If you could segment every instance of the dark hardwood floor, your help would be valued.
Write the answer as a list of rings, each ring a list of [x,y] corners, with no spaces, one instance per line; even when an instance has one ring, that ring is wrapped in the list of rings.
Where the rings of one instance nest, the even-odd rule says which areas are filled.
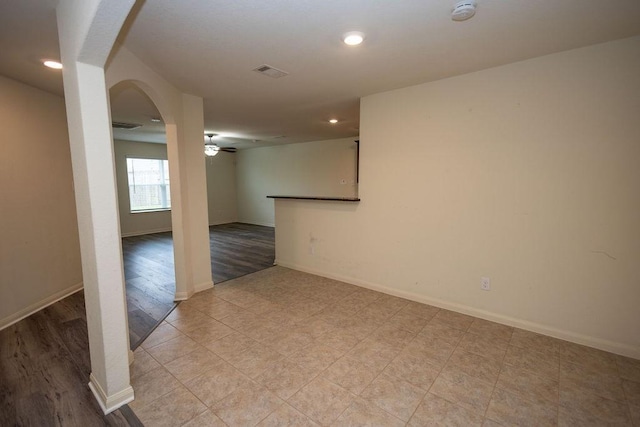
[[[173,299],[175,291],[175,284],[172,237],[170,232],[122,238],[130,338],[132,349],[135,349],[175,306]],[[273,265],[275,255],[274,228],[241,223],[232,223],[209,227],[211,258],[211,266],[214,283],[219,283],[267,268]]]
[[[132,350],[136,348],[156,326],[174,308],[175,280],[172,237],[171,232],[122,238],[122,243],[130,342]]]
[[[83,292],[80,291],[38,312],[0,332],[0,426],[136,426],[141,425],[128,407],[124,407],[104,417],[87,384],[90,372],[89,350]]]
[[[141,426],[140,422],[127,405],[105,417],[87,386],[90,370],[90,365],[84,296],[82,290],[58,302],[5,329],[0,331],[0,426]],[[132,347],[136,347],[172,309],[174,292],[173,248],[170,232],[123,239],[123,250],[129,323]],[[274,262],[274,228],[235,223],[210,227],[213,280],[218,283],[269,267]]]
[[[210,246],[212,263],[211,264],[214,283],[219,283],[271,267],[275,261],[274,228],[241,223],[232,223],[210,227]]]

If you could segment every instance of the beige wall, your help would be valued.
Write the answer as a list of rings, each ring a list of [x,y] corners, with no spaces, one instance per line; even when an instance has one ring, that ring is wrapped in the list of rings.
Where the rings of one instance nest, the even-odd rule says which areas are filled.
[[[129,198],[126,163],[126,157],[133,157],[167,159],[167,144],[137,142],[115,140],[114,143],[121,232],[123,236],[132,236],[167,231],[171,230],[171,211],[131,213],[129,209]],[[209,221],[210,225],[222,224],[236,221],[237,217],[236,188],[236,179],[234,155],[222,153],[214,158],[207,159],[206,168]]]
[[[64,99],[0,76],[0,119],[1,125],[0,187],[0,322],[1,328],[80,288],[82,280],[78,234]]]
[[[225,153],[223,152],[213,157],[206,158],[207,195],[208,199],[209,225],[214,225],[228,223],[237,221],[238,214],[237,209],[236,163],[236,154]]]
[[[278,201],[276,208],[277,262],[465,312],[640,358],[640,267],[640,142],[637,124],[640,113],[640,37],[537,58],[462,76],[365,97],[361,104],[361,143],[360,204],[354,205]],[[480,277],[491,277],[491,292],[480,290]]]
[[[130,213],[129,193],[126,161],[127,157],[162,159],[167,160],[167,149],[166,144],[135,142],[119,140],[114,140],[114,146],[117,184],[118,190],[118,199],[120,219],[121,236],[129,236],[168,231],[171,231],[171,211],[148,212]]]
[[[355,180],[356,145],[353,141],[357,138],[351,138],[258,148],[239,151],[237,155],[238,197],[238,217],[241,222],[270,226],[274,226],[274,216],[273,199],[266,199],[267,195],[325,196],[340,197],[354,197],[357,193],[357,186]]]

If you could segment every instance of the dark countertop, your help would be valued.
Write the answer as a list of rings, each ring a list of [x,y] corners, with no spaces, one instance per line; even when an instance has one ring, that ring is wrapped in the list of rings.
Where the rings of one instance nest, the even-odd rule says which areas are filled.
[[[359,202],[360,200],[359,198],[351,197],[333,197],[311,196],[298,196],[276,195],[270,195],[266,198],[283,199],[310,200],[327,201],[353,202]]]

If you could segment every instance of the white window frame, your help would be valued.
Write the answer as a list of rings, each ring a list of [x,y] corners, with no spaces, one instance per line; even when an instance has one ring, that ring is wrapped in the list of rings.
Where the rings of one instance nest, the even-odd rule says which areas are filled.
[[[129,212],[132,214],[167,211],[171,211],[170,180],[168,170],[168,159],[143,156],[126,156],[127,183],[129,206]],[[154,184],[137,184],[136,181],[134,164],[132,163],[136,160],[149,161],[155,161],[160,162],[160,183]],[[160,200],[160,204],[149,205],[142,207],[136,205],[133,195],[137,188],[144,189],[152,186],[159,186],[160,192],[158,196]],[[139,178],[142,179],[141,175]]]

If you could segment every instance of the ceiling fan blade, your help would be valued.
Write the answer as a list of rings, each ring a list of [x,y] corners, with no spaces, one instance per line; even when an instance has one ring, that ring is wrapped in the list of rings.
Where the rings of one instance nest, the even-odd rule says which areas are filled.
[[[219,151],[221,151],[227,152],[234,153],[237,151],[237,148],[233,147],[221,147],[220,146]]]

